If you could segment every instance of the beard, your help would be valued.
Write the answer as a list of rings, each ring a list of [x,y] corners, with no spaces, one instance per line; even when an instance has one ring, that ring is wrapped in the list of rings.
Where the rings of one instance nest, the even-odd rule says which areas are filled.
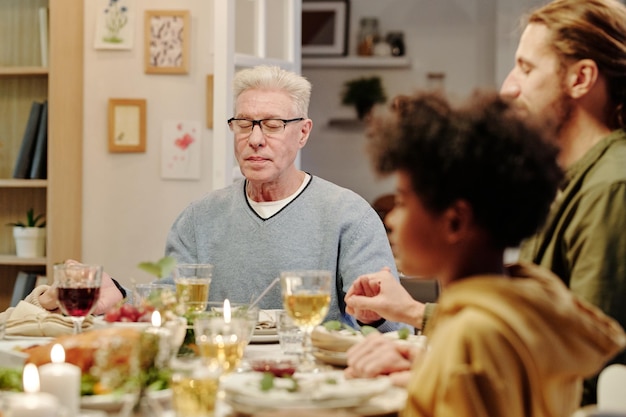
[[[569,125],[572,119],[574,104],[574,100],[562,91],[559,96],[552,105],[551,117],[547,121],[548,128],[553,132],[554,136],[557,141],[563,132]]]

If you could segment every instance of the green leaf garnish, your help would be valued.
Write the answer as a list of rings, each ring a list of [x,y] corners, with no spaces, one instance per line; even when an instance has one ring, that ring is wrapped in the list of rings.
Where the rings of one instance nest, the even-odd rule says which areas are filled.
[[[404,340],[408,339],[410,332],[408,328],[401,328],[396,332],[398,333],[398,337],[400,340]]]
[[[371,333],[381,333],[374,327],[365,325],[361,327],[361,333],[365,336],[369,335]]]
[[[328,331],[338,331],[342,329],[343,328],[343,324],[339,321],[335,320],[324,322],[323,325]]]
[[[264,372],[262,377],[260,381],[260,387],[261,391],[267,391],[271,390],[274,386],[274,378],[275,378],[273,374],[269,372]]]

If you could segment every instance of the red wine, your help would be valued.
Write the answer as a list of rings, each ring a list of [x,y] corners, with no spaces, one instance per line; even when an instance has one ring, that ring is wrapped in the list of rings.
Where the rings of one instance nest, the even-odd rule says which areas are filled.
[[[63,288],[59,287],[57,290],[58,298],[61,309],[66,315],[79,317],[87,315],[91,313],[99,297],[100,287],[76,288]]]

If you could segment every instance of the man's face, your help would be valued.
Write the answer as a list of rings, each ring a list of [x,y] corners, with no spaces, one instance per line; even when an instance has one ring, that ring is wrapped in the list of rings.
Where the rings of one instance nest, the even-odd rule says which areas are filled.
[[[298,150],[305,145],[309,135],[312,123],[308,118],[302,121],[288,123],[283,131],[276,134],[264,135],[259,125],[255,125],[251,133],[243,135],[235,135],[235,155],[243,175],[252,182],[263,183],[277,182],[284,173],[293,171],[294,163]],[[291,119],[304,116],[295,112],[294,106],[290,97],[285,93],[280,91],[251,89],[244,92],[237,98],[235,117],[256,120],[273,118],[278,119]]]
[[[385,223],[390,229],[390,240],[394,246],[395,253],[402,267],[402,272],[408,275],[421,276],[436,276],[445,260],[445,250],[443,238],[444,217],[426,209],[419,198],[412,189],[412,182],[408,174],[398,170],[395,174],[396,180],[396,197],[394,207],[385,218]]]
[[[516,53],[516,62],[514,67],[508,75],[501,88],[502,95],[513,100],[523,112],[545,123],[558,134],[570,118],[573,103],[565,88],[565,70],[560,68],[558,55],[550,47],[550,33],[546,26],[542,24],[531,23],[527,26],[522,35]]]

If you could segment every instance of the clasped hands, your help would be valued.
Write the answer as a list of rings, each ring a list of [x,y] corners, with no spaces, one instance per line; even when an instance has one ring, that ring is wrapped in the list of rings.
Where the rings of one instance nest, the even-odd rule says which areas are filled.
[[[93,314],[98,315],[103,314],[117,304],[123,300],[122,294],[113,281],[110,275],[103,271],[102,276],[100,294],[96,307],[94,310]],[[38,299],[40,306],[51,312],[59,312],[57,293],[57,286],[56,281],[43,292],[40,294]],[[67,260],[64,264],[79,264],[79,262],[74,260]]]

